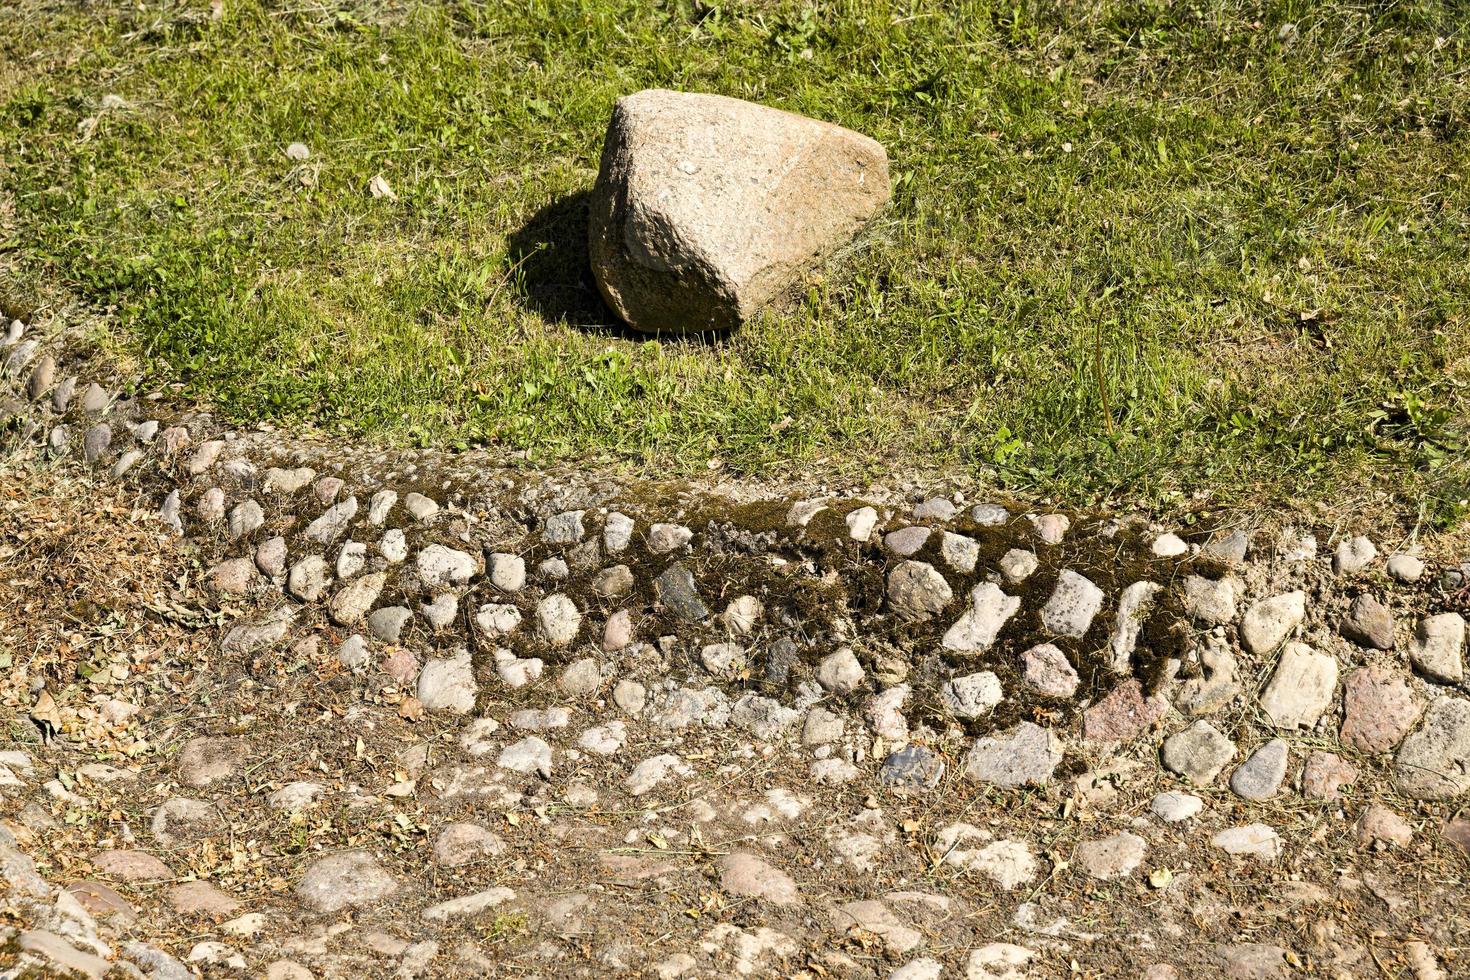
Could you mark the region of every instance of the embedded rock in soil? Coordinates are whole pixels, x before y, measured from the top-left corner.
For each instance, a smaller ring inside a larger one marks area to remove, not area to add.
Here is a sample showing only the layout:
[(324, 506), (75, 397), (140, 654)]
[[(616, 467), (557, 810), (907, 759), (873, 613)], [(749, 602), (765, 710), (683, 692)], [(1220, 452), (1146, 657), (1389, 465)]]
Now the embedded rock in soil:
[(1105, 698), (1083, 711), (1083, 738), (1095, 742), (1115, 742), (1128, 740), (1146, 731), (1163, 715), (1166, 705), (1160, 698), (1145, 698), (1142, 685), (1136, 678), (1120, 682)]
[(698, 623), (708, 618), (709, 610), (701, 598), (692, 573), (681, 563), (674, 563), (655, 580), (655, 589), (661, 603), (682, 620)]
[(816, 680), (825, 690), (841, 695), (849, 694), (863, 683), (865, 675), (863, 668), (851, 649), (846, 646), (823, 658), (815, 672)]
[(1074, 695), (1080, 683), (1080, 679), (1062, 651), (1052, 644), (1044, 643), (1027, 649), (1022, 656), (1024, 671), (1023, 679), (1028, 687), (1039, 694), (1049, 697), (1067, 698)]
[(1237, 795), (1247, 800), (1258, 801), (1269, 799), (1277, 793), (1285, 776), (1288, 762), (1288, 746), (1284, 740), (1277, 738), (1262, 745), (1233, 773), (1229, 782), (1230, 789)]
[(1246, 613), (1241, 624), (1240, 631), (1242, 643), (1248, 651), (1259, 656), (1267, 655), (1280, 646), (1305, 619), (1305, 594), (1298, 590), (1258, 601)]
[(1418, 624), (1409, 651), (1414, 668), (1425, 677), (1446, 684), (1459, 684), (1464, 678), (1463, 656), (1466, 628), (1463, 618), (1458, 613), (1445, 613), (1426, 617)]
[(238, 624), (227, 631), (221, 642), (221, 651), (228, 655), (252, 655), (272, 646), (283, 638), (294, 620), (294, 613), (288, 608), (282, 607), (255, 621)]
[(922, 549), (932, 533), (930, 528), (923, 526), (910, 526), (893, 531), (883, 536), (883, 546), (896, 556), (905, 558), (910, 557)]
[(348, 525), (357, 512), (358, 504), (356, 497), (350, 497), (345, 501), (331, 506), (323, 514), (308, 525), (304, 533), (308, 539), (324, 546), (329, 546), (346, 531)]
[(503, 854), (507, 848), (504, 842), (498, 835), (477, 824), (471, 823), (452, 823), (443, 828), (433, 846), (434, 863), (442, 867), (457, 868)]
[(1260, 699), (1261, 708), (1277, 728), (1311, 728), (1331, 704), (1335, 691), (1338, 671), (1335, 660), (1329, 655), (1315, 653), (1307, 644), (1289, 643), (1285, 648), (1272, 679)]
[(328, 611), (333, 621), (342, 626), (351, 626), (361, 620), (377, 599), (386, 581), (386, 574), (380, 572), (369, 574), (351, 582), (336, 593), (328, 603)]
[(1147, 843), (1142, 837), (1125, 831), (1106, 838), (1086, 841), (1077, 846), (1077, 862), (1087, 874), (1097, 879), (1106, 880), (1125, 876), (1131, 873), (1142, 863), (1147, 851)]
[(418, 553), (416, 563), (421, 583), (427, 588), (463, 585), (473, 577), (477, 570), (477, 565), (473, 557), (465, 552), (435, 544), (431, 544)]
[(850, 240), (889, 199), (887, 159), (882, 147), (871, 139), (841, 127), (732, 98), (653, 89), (618, 99), (608, 130), (588, 219), (590, 263), (602, 295), (621, 318), (640, 331), (681, 333), (734, 328), (782, 294), (817, 263)]
[(465, 714), (473, 710), (477, 692), (471, 656), (466, 650), (452, 657), (443, 659), (431, 659), (424, 666), (419, 677), (416, 694), (425, 709), (431, 711), (443, 710), (456, 714)]
[(1002, 575), (1009, 584), (1017, 584), (1026, 580), (1039, 566), (1039, 560), (1034, 552), (1018, 549), (1011, 549), (1000, 559), (998, 566)]
[(976, 781), (1006, 787), (1047, 784), (1063, 755), (1060, 740), (1052, 731), (1029, 722), (1022, 722), (1008, 732), (977, 739), (966, 760), (965, 775)]
[(1187, 716), (1199, 716), (1213, 713), (1224, 707), (1240, 693), (1241, 687), (1237, 679), (1238, 662), (1228, 642), (1218, 628), (1203, 638), (1197, 650), (1200, 675), (1186, 679), (1180, 684), (1174, 699), (1176, 707)]
[(945, 762), (928, 749), (918, 745), (910, 745), (888, 755), (879, 771), (879, 781), (886, 785), (910, 789), (931, 788), (938, 784), (945, 770)]
[(1032, 975), (1026, 966), (1037, 955), (1031, 950), (1018, 945), (1006, 943), (990, 943), (971, 952), (966, 964), (965, 980), (1026, 980)]
[(1150, 810), (1154, 815), (1167, 822), (1176, 823), (1192, 818), (1203, 810), (1203, 802), (1200, 797), (1177, 791), (1166, 791), (1155, 796), (1150, 804)]
[(1413, 831), (1409, 823), (1393, 811), (1379, 804), (1372, 804), (1361, 815), (1355, 828), (1356, 835), (1364, 844), (1381, 846), (1396, 845), (1402, 847), (1407, 846), (1411, 843)]
[(1195, 575), (1186, 579), (1184, 605), (1186, 613), (1193, 619), (1208, 625), (1224, 625), (1233, 621), (1236, 614), (1236, 586), (1234, 580), (1229, 578), (1214, 580)]
[(1416, 556), (1404, 554), (1398, 554), (1391, 557), (1386, 564), (1386, 568), (1390, 576), (1401, 583), (1410, 584), (1420, 581), (1425, 569), (1425, 563)]
[(1308, 756), (1301, 773), (1300, 781), (1302, 794), (1310, 799), (1335, 800), (1339, 798), (1339, 790), (1342, 785), (1356, 782), (1359, 774), (1356, 768), (1333, 753), (1318, 751), (1313, 751)]
[(1111, 666), (1114, 672), (1121, 674), (1130, 673), (1132, 658), (1145, 617), (1157, 594), (1162, 588), (1158, 583), (1142, 581), (1129, 585), (1122, 592), (1109, 641), (1111, 652)]
[(1003, 691), (999, 680), (993, 672), (984, 671), (954, 678), (947, 683), (941, 691), (942, 700), (951, 713), (960, 718), (971, 719), (987, 714), (1003, 700)]
[(232, 738), (206, 738), (190, 739), (180, 752), (177, 762), (180, 781), (192, 787), (201, 788), (233, 775), (241, 761), (246, 745), (243, 740)]
[(314, 603), (324, 595), (332, 579), (332, 573), (325, 559), (318, 555), (310, 555), (300, 560), (291, 566), (287, 580), (287, 589), (291, 595), (305, 603)]
[(795, 881), (787, 874), (756, 855), (743, 852), (734, 852), (723, 856), (718, 860), (721, 887), (735, 897), (760, 899), (776, 905), (800, 905), (800, 895)]
[(1363, 752), (1376, 753), (1391, 751), (1399, 744), (1418, 720), (1424, 709), (1424, 704), (1409, 687), (1404, 677), (1385, 667), (1376, 665), (1358, 669), (1349, 675), (1344, 685), (1344, 717), (1340, 737), (1344, 744)]
[(890, 605), (901, 618), (913, 621), (928, 620), (948, 605), (953, 596), (949, 585), (942, 575), (928, 563), (909, 560), (905, 560), (889, 573), (887, 585), (887, 594)]
[(537, 623), (542, 635), (554, 646), (563, 646), (572, 642), (579, 632), (582, 617), (574, 602), (568, 597), (559, 593), (548, 596), (539, 603), (536, 609)]
[(172, 847), (180, 843), (194, 841), (224, 829), (227, 824), (218, 808), (202, 801), (179, 797), (174, 797), (164, 802), (155, 810), (150, 825), (151, 834), (163, 847)]
[(1470, 789), (1470, 701), (1461, 698), (1441, 697), (1429, 706), (1422, 728), (1404, 740), (1395, 758), (1394, 777), (1398, 790), (1416, 799), (1431, 800), (1452, 799)]
[(988, 649), (994, 642), (1003, 626), (1020, 608), (1020, 598), (1005, 595), (998, 586), (987, 582), (976, 586), (971, 592), (971, 607), (944, 635), (942, 642), (944, 648), (961, 652), (979, 652)]
[(1060, 573), (1056, 587), (1041, 613), (1042, 622), (1046, 629), (1058, 636), (1079, 638), (1085, 635), (1102, 604), (1104, 596), (1102, 590), (1085, 577), (1070, 569), (1064, 569)]
[(307, 870), (296, 887), (295, 894), (302, 903), (321, 913), (330, 914), (351, 906), (367, 905), (384, 900), (397, 891), (398, 884), (373, 856), (363, 851), (348, 851), (317, 859)]
[(1362, 594), (1354, 599), (1340, 625), (1342, 635), (1363, 646), (1375, 649), (1390, 650), (1394, 645), (1395, 624), (1390, 611), (1372, 595)]
[(1165, 768), (1189, 779), (1196, 785), (1208, 785), (1236, 755), (1236, 745), (1206, 721), (1200, 721), (1183, 731), (1172, 736), (1163, 743), (1162, 760)]
[(1366, 568), (1378, 555), (1377, 549), (1366, 536), (1359, 536), (1341, 541), (1337, 547), (1333, 563), (1334, 571), (1340, 575), (1354, 574)]
[(1278, 833), (1268, 825), (1257, 823), (1248, 825), (1226, 829), (1215, 834), (1210, 840), (1213, 845), (1233, 855), (1252, 857), (1264, 863), (1270, 863), (1280, 855), (1282, 845)]

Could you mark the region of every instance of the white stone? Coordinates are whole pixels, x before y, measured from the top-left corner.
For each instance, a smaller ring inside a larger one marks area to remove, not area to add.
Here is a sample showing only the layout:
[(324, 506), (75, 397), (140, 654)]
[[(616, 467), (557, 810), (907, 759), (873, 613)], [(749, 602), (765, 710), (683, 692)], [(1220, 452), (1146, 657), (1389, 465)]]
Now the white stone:
[(1111, 666), (1114, 672), (1124, 674), (1131, 672), (1133, 655), (1144, 620), (1157, 594), (1162, 588), (1159, 584), (1142, 580), (1127, 586), (1122, 592), (1109, 641), (1111, 653)]
[(420, 551), (415, 559), (421, 582), (428, 587), (454, 586), (466, 584), (477, 572), (477, 564), (474, 558), (467, 553), (437, 544), (431, 544)]
[(1282, 845), (1278, 833), (1270, 826), (1260, 823), (1253, 823), (1248, 825), (1226, 829), (1215, 834), (1211, 839), (1212, 845), (1233, 855), (1251, 857), (1263, 863), (1271, 863), (1281, 854)]
[(756, 597), (749, 595), (741, 595), (732, 600), (720, 618), (730, 632), (740, 635), (746, 635), (753, 631), (765, 611), (762, 604)]
[(837, 694), (849, 694), (864, 682), (865, 672), (851, 649), (844, 647), (824, 658), (819, 664), (816, 671), (816, 679), (823, 688)]
[(497, 588), (503, 591), (513, 593), (524, 587), (526, 580), (526, 568), (524, 560), (517, 555), (497, 552), (490, 555), (488, 561), (490, 582)]
[(940, 552), (945, 562), (952, 568), (965, 573), (973, 571), (978, 561), (980, 550), (979, 542), (965, 536), (946, 531), (941, 534)]
[(581, 615), (573, 601), (568, 597), (559, 593), (545, 597), (538, 605), (536, 610), (537, 622), (543, 636), (554, 645), (561, 646), (571, 643), (576, 637), (580, 629)]
[(1271, 680), (1260, 699), (1261, 707), (1273, 725), (1282, 728), (1311, 728), (1333, 702), (1338, 674), (1337, 662), (1329, 655), (1316, 653), (1304, 643), (1287, 643)]
[(1186, 579), (1184, 605), (1186, 613), (1192, 618), (1208, 625), (1225, 625), (1233, 621), (1236, 615), (1236, 589), (1234, 579), (1228, 578), (1213, 580), (1192, 574)]
[(480, 630), (489, 638), (496, 638), (514, 633), (522, 621), (522, 616), (518, 608), (512, 605), (491, 603), (481, 606), (476, 614), (475, 621)]
[(988, 649), (995, 641), (1006, 623), (1020, 609), (1020, 598), (1006, 595), (995, 583), (983, 582), (972, 589), (970, 607), (944, 635), (941, 643), (947, 649), (963, 652), (980, 652)]
[(854, 510), (846, 516), (845, 521), (849, 529), (849, 535), (851, 539), (860, 542), (868, 542), (878, 521), (878, 514), (876, 510), (868, 505)]
[(1085, 577), (1070, 569), (1063, 569), (1060, 574), (1056, 587), (1042, 611), (1042, 622), (1046, 629), (1059, 636), (1080, 638), (1086, 634), (1103, 601), (1103, 591)]
[(1188, 545), (1176, 534), (1166, 532), (1155, 538), (1151, 546), (1152, 553), (1159, 558), (1174, 558), (1188, 553)]
[(1371, 540), (1364, 536), (1359, 536), (1341, 541), (1337, 548), (1333, 563), (1335, 572), (1340, 575), (1354, 574), (1363, 570), (1374, 561), (1378, 553)]
[(1178, 791), (1166, 791), (1156, 795), (1151, 802), (1150, 807), (1151, 812), (1160, 819), (1170, 823), (1175, 823), (1190, 819), (1202, 811), (1204, 804), (1200, 797)]
[(466, 651), (462, 651), (454, 656), (442, 659), (431, 659), (424, 666), (419, 677), (417, 687), (417, 697), (427, 711), (441, 710), (456, 714), (465, 714), (473, 710), (477, 691), (470, 654)]
[(1243, 618), (1240, 630), (1242, 643), (1250, 653), (1262, 656), (1269, 654), (1282, 644), (1305, 619), (1305, 593), (1298, 590), (1259, 601), (1250, 607)]
[(1000, 681), (992, 671), (982, 671), (953, 679), (947, 683), (940, 693), (945, 704), (954, 715), (961, 718), (975, 718), (987, 714), (1004, 699)]

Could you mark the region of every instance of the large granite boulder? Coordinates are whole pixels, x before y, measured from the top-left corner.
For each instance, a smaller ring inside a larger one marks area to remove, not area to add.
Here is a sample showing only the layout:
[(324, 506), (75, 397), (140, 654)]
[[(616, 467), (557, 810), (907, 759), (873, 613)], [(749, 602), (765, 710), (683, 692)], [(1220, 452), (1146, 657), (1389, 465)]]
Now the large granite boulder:
[(886, 152), (876, 141), (847, 129), (764, 106), (722, 96), (649, 90), (618, 99), (609, 128), (589, 214), (589, 244), (592, 269), (605, 300), (629, 325), (641, 331), (680, 333), (733, 328), (792, 287), (801, 276), (851, 240), (890, 199)]

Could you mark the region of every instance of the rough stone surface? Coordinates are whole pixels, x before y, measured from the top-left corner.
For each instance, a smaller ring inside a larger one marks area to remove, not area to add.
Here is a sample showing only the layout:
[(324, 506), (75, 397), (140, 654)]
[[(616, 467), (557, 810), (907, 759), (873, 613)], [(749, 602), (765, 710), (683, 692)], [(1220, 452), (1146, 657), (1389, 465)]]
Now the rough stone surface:
[(1184, 607), (1190, 617), (1207, 625), (1224, 625), (1234, 621), (1236, 614), (1236, 583), (1230, 578), (1215, 580), (1195, 575), (1187, 578), (1185, 582)]
[(1141, 836), (1125, 831), (1109, 837), (1082, 842), (1077, 849), (1077, 862), (1090, 877), (1106, 880), (1129, 875), (1141, 864), (1147, 852), (1147, 843)]
[(1022, 722), (1010, 731), (977, 739), (966, 760), (965, 775), (976, 781), (1006, 787), (1047, 784), (1062, 758), (1062, 746), (1054, 732), (1029, 722)]
[(1249, 608), (1242, 620), (1240, 630), (1242, 643), (1249, 652), (1262, 656), (1269, 654), (1280, 646), (1304, 620), (1306, 610), (1304, 593), (1298, 590), (1259, 601)]
[(1464, 620), (1459, 614), (1450, 612), (1426, 617), (1419, 622), (1409, 648), (1411, 662), (1418, 672), (1431, 680), (1447, 684), (1460, 684), (1464, 679), (1464, 654), (1466, 627)]
[(1083, 712), (1083, 738), (1092, 742), (1115, 742), (1130, 739), (1147, 730), (1162, 717), (1165, 706), (1161, 699), (1145, 697), (1141, 683), (1131, 678), (1115, 686), (1107, 696)]
[(1257, 749), (1248, 758), (1232, 775), (1229, 784), (1231, 790), (1237, 795), (1247, 800), (1258, 801), (1269, 799), (1276, 795), (1285, 777), (1288, 761), (1288, 745), (1284, 740), (1277, 738), (1269, 741)]
[(986, 582), (978, 585), (972, 590), (970, 607), (944, 635), (942, 643), (945, 648), (963, 652), (980, 652), (993, 645), (999, 633), (1020, 608), (1020, 598), (1004, 594), (996, 584)]
[(1070, 569), (1065, 569), (1060, 572), (1057, 584), (1041, 613), (1042, 622), (1046, 629), (1061, 637), (1079, 638), (1086, 634), (1104, 599), (1102, 590), (1082, 575)]
[(1052, 644), (1046, 642), (1027, 649), (1022, 656), (1024, 682), (1032, 690), (1046, 697), (1068, 698), (1074, 695), (1080, 682), (1076, 671), (1061, 650)]
[(418, 699), (426, 710), (465, 714), (473, 710), (477, 691), (472, 661), (468, 652), (462, 652), (453, 657), (429, 660), (424, 666), (420, 674), (416, 691)]
[(723, 856), (718, 861), (721, 887), (730, 894), (738, 897), (759, 899), (775, 905), (786, 906), (799, 904), (801, 900), (795, 881), (787, 874), (757, 855), (737, 851)]
[(1317, 653), (1303, 643), (1287, 643), (1272, 678), (1260, 699), (1261, 708), (1273, 724), (1280, 728), (1311, 728), (1330, 705), (1334, 697), (1338, 672), (1336, 662), (1330, 655)]
[(1127, 674), (1131, 668), (1132, 658), (1144, 620), (1162, 587), (1155, 582), (1144, 581), (1131, 584), (1122, 591), (1109, 642), (1112, 659), (1111, 667), (1116, 673)]
[(1349, 675), (1344, 685), (1344, 717), (1340, 737), (1344, 744), (1363, 752), (1376, 753), (1391, 751), (1398, 746), (1423, 713), (1424, 703), (1409, 687), (1404, 677), (1387, 668), (1376, 665), (1358, 669)]
[(1150, 804), (1150, 811), (1162, 820), (1171, 823), (1183, 822), (1197, 815), (1203, 810), (1204, 804), (1200, 797), (1178, 791), (1166, 791), (1155, 796)]
[(1212, 782), (1237, 753), (1234, 743), (1207, 722), (1200, 721), (1183, 731), (1172, 736), (1163, 743), (1162, 760), (1165, 768), (1187, 778), (1196, 785), (1205, 786)]
[(951, 713), (960, 718), (975, 718), (987, 714), (1003, 700), (1002, 686), (996, 675), (988, 670), (954, 678), (945, 685), (941, 692), (942, 699)]
[(1273, 861), (1281, 854), (1282, 846), (1278, 833), (1270, 826), (1260, 823), (1254, 823), (1248, 825), (1226, 829), (1214, 834), (1210, 841), (1213, 845), (1233, 855), (1251, 857), (1266, 864)]
[(681, 619), (691, 622), (699, 622), (709, 618), (710, 612), (700, 595), (692, 572), (681, 563), (676, 563), (664, 571), (655, 581), (655, 589), (660, 601)]
[(1339, 798), (1339, 790), (1344, 785), (1356, 782), (1359, 776), (1358, 769), (1332, 752), (1313, 751), (1308, 756), (1302, 770), (1300, 782), (1303, 795), (1311, 799), (1334, 800)]
[(1426, 713), (1422, 727), (1404, 740), (1395, 758), (1394, 773), (1395, 784), (1400, 791), (1417, 799), (1430, 800), (1452, 799), (1470, 789), (1470, 700), (1453, 697), (1442, 697), (1433, 702)]
[(298, 899), (320, 913), (331, 914), (349, 907), (373, 904), (391, 897), (398, 890), (398, 884), (373, 856), (364, 851), (348, 851), (321, 858), (312, 863), (296, 886), (295, 893)]
[(1390, 650), (1394, 645), (1395, 624), (1391, 613), (1374, 595), (1362, 594), (1354, 599), (1340, 625), (1340, 630), (1345, 637), (1363, 646), (1375, 649)]
[(1365, 536), (1358, 536), (1338, 542), (1333, 563), (1334, 571), (1340, 575), (1350, 575), (1362, 571), (1376, 559), (1378, 552), (1372, 541)]
[(885, 204), (890, 196), (886, 154), (876, 141), (840, 127), (724, 96), (646, 90), (617, 100), (590, 206), (589, 249), (593, 274), (606, 301), (623, 320), (640, 331), (680, 333), (734, 328), (788, 289), (817, 262), (852, 238)]
[(928, 563), (906, 560), (889, 573), (887, 585), (887, 594), (890, 605), (901, 618), (913, 621), (929, 619), (947, 606), (953, 597), (951, 588), (942, 575)]

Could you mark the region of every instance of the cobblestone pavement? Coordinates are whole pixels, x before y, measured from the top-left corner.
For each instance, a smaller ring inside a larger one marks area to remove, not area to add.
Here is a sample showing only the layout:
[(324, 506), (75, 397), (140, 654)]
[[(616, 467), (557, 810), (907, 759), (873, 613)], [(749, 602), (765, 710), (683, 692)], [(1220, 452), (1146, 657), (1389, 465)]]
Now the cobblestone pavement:
[(306, 436), (236, 431), (165, 393), (124, 397), (124, 386), (76, 373), (63, 337), (32, 336), (18, 323), (0, 341), (0, 619), (0, 819), (0, 975), (357, 977), (530, 976), (1017, 978), (1136, 977), (1448, 977), (1470, 974), (1465, 888), (1470, 848), (1470, 704), (1464, 685), (1466, 570), (1430, 541), (1371, 540), (1285, 514), (1230, 526), (1168, 528), (1131, 515), (1066, 513), (951, 495), (678, 484), (601, 473), (498, 467), (475, 455), (388, 451)]

